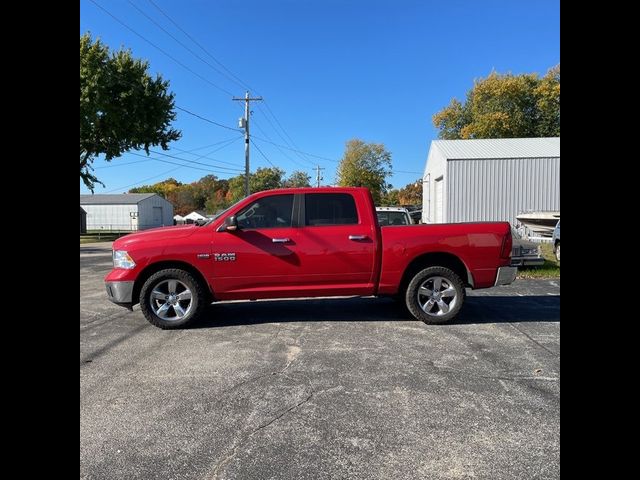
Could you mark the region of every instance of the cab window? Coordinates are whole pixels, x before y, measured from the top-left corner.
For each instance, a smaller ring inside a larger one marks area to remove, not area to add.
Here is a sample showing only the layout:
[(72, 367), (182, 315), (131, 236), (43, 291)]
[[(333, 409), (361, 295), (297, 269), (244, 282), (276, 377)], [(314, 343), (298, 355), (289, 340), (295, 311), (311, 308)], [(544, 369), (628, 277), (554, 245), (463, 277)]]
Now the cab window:
[(282, 228), (291, 227), (292, 222), (293, 194), (286, 194), (284, 195), (276, 195), (260, 198), (243, 209), (236, 215), (238, 224), (243, 229)]

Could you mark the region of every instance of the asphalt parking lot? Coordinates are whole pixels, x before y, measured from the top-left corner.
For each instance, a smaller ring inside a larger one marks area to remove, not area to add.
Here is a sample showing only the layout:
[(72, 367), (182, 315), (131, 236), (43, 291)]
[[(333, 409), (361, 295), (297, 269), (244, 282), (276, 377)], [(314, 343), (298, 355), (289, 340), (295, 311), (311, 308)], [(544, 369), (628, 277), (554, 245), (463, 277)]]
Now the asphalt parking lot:
[(137, 306), (132, 313), (107, 301), (102, 279), (111, 266), (110, 243), (80, 246), (80, 441), (81, 479), (468, 479), (559, 478), (560, 316), (559, 280), (519, 280), (510, 286), (470, 292), (457, 323), (432, 327), (406, 318), (392, 300), (364, 298), (219, 303), (210, 307), (204, 320), (187, 330), (164, 331), (147, 323)]

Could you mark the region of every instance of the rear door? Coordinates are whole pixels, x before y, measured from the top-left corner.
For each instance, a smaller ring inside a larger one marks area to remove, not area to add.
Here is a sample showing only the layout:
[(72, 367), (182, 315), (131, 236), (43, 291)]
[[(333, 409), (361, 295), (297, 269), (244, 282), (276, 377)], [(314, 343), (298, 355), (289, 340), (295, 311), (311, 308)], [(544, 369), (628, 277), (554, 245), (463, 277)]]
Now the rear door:
[(300, 286), (314, 295), (332, 295), (351, 294), (367, 295), (372, 294), (374, 289), (375, 229), (372, 218), (363, 218), (356, 207), (356, 199), (352, 193), (307, 193), (302, 198), (300, 207), (299, 224), (296, 246), (300, 263)]

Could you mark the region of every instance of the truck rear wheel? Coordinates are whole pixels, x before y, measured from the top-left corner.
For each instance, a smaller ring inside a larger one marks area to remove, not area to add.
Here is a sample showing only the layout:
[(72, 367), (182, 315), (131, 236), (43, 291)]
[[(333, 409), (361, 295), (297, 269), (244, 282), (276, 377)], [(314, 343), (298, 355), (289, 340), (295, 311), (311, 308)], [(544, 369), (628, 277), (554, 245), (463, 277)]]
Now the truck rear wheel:
[(179, 269), (165, 269), (157, 272), (148, 278), (143, 285), (140, 294), (140, 305), (145, 318), (152, 324), (163, 329), (171, 329), (184, 327), (191, 323), (199, 317), (206, 306), (206, 296), (202, 285), (189, 272)]
[(460, 277), (450, 269), (443, 267), (435, 266), (423, 269), (414, 276), (407, 287), (405, 298), (407, 308), (413, 317), (428, 324), (440, 324), (448, 322), (457, 316), (465, 299), (465, 289)]

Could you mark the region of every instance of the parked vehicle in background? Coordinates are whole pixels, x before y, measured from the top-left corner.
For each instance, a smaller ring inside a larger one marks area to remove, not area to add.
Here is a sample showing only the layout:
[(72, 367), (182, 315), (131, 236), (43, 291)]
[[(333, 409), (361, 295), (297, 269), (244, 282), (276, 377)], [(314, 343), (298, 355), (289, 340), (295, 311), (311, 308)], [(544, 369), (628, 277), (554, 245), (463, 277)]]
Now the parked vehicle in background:
[(509, 284), (515, 280), (517, 268), (511, 266), (512, 236), (508, 222), (487, 222), (379, 227), (371, 193), (363, 187), (278, 189), (260, 192), (243, 199), (207, 223), (160, 228), (122, 237), (113, 243), (113, 269), (105, 278), (107, 294), (111, 301), (129, 308), (138, 303), (147, 321), (161, 328), (181, 328), (198, 318), (210, 303), (220, 300), (244, 300), (301, 297), (349, 296), (391, 296), (401, 299), (414, 318), (430, 324), (446, 323), (456, 317), (465, 301), (466, 288), (480, 289)]
[(552, 237), (553, 245), (553, 251), (555, 255), (558, 262), (560, 262), (560, 221), (559, 219), (554, 229)]
[(408, 209), (403, 207), (376, 207), (376, 213), (380, 226), (401, 225), (406, 225), (415, 224)]
[(512, 266), (540, 266), (544, 264), (544, 259), (539, 244), (525, 239), (520, 235), (516, 229), (512, 227), (511, 229), (513, 240), (511, 263)]
[(409, 210), (409, 214), (414, 224), (418, 224), (422, 223), (422, 210), (421, 208), (419, 209), (407, 209)]

